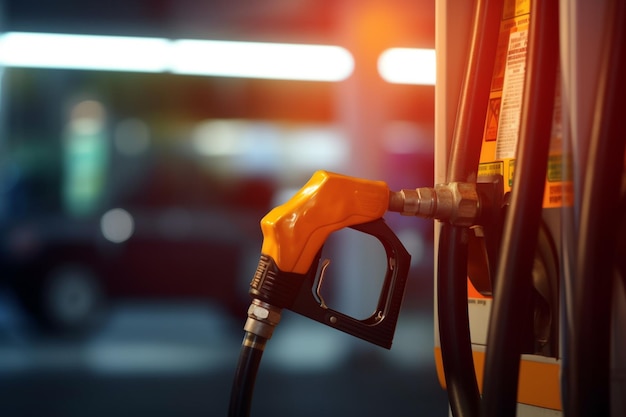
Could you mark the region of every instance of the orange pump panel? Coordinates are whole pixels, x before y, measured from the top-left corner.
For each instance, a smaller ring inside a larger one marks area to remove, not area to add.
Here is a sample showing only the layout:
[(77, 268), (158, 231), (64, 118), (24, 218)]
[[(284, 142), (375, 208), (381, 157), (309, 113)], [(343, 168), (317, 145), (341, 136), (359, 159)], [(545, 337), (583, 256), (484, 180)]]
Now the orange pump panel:
[(388, 208), (389, 200), (389, 189), (385, 182), (367, 180), (324, 171), (317, 171), (305, 185), (288, 201), (270, 211), (261, 221), (263, 237), (262, 253), (273, 258), (279, 268), (284, 272), (307, 273), (315, 257), (330, 234), (345, 227), (368, 222), (381, 218)]
[[(541, 362), (525, 359), (520, 360), (520, 370), (518, 388), (518, 402), (538, 407), (562, 411), (562, 404), (560, 394), (560, 361), (553, 358), (546, 358)], [(475, 350), (472, 352), (476, 371), (476, 376), (480, 391), (482, 392), (482, 384), (484, 372), (485, 352)], [(442, 387), (446, 387), (441, 350), (439, 347), (435, 347), (434, 352), (436, 368), (439, 381)]]

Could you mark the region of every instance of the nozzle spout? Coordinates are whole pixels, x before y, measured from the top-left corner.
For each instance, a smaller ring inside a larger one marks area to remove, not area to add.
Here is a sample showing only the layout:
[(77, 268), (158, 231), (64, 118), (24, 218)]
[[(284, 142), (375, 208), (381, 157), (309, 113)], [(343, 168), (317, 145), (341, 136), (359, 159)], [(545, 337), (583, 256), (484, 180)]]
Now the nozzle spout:
[(395, 192), (390, 192), (389, 211), (399, 212), (403, 215), (430, 218), (435, 217), (437, 209), (437, 195), (435, 189), (430, 187), (424, 187), (413, 189), (405, 189)]

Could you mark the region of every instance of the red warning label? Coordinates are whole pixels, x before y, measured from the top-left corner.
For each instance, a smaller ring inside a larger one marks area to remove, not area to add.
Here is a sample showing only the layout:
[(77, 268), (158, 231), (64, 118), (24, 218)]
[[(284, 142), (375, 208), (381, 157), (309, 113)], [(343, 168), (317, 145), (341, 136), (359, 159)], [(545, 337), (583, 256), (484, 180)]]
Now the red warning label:
[(497, 137), (499, 118), (501, 103), (501, 97), (495, 97), (490, 99), (488, 109), (485, 132), (484, 141), (495, 141)]

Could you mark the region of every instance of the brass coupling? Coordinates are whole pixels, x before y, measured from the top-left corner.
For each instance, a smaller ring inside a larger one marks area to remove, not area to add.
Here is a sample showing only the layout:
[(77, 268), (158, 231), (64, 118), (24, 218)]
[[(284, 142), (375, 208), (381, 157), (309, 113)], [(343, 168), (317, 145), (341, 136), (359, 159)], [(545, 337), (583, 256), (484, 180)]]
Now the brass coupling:
[(245, 331), (261, 337), (267, 340), (270, 339), (276, 326), (280, 323), (282, 309), (271, 305), (257, 299), (253, 299), (248, 310), (248, 316), (244, 328)]
[(390, 192), (389, 199), (389, 210), (409, 216), (416, 216), (436, 219), (460, 226), (473, 226), (480, 213), (480, 203), (475, 183), (453, 182), (446, 184), (440, 184), (433, 187), (424, 187), (413, 189), (405, 189), (395, 192)]

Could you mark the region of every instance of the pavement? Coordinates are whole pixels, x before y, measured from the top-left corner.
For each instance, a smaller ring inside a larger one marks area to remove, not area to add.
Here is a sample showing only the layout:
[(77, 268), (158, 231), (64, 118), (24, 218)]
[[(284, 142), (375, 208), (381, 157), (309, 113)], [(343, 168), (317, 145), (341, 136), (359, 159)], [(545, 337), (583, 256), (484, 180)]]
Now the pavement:
[[(34, 331), (16, 309), (10, 297), (0, 295), (0, 415), (8, 417), (46, 416), (53, 417), (116, 416), (120, 417), (227, 416), (231, 386), (243, 333), (243, 321), (205, 303), (184, 301), (151, 302), (123, 301), (112, 306), (106, 321), (90, 335), (80, 338), (63, 338)], [(411, 416), (448, 416), (447, 396), (437, 381), (433, 357), (433, 322), (431, 305), (403, 307), (391, 350), (382, 349), (287, 311), (268, 344), (256, 380), (251, 415), (280, 417)]]

